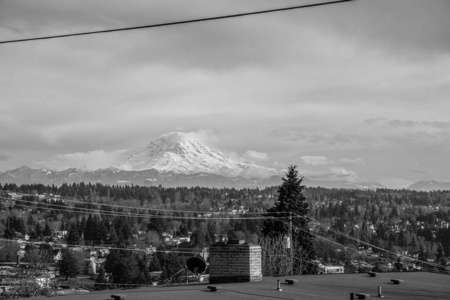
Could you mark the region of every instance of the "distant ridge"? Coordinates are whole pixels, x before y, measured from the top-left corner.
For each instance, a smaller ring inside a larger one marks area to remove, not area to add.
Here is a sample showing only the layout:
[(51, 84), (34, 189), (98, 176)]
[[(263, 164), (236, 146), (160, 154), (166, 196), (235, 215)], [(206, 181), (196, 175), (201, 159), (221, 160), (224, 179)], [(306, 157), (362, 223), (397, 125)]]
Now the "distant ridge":
[(360, 183), (344, 181), (315, 181), (305, 178), (303, 182), (304, 186), (315, 187), (321, 187), (331, 189), (349, 189), (370, 190), (381, 189), (386, 188), (386, 187), (379, 183), (375, 182), (360, 182)]
[(244, 188), (257, 187), (262, 188), (281, 184), (281, 176), (276, 176), (269, 179), (255, 179), (240, 177), (227, 177), (220, 175), (205, 173), (179, 174), (172, 172), (162, 172), (154, 169), (138, 171), (126, 171), (115, 168), (100, 169), (93, 171), (85, 171), (73, 168), (61, 171), (57, 171), (45, 169), (33, 169), (24, 166), (17, 169), (11, 170), (4, 172), (0, 172), (0, 184), (8, 183), (23, 184), (31, 184), (35, 183), (39, 184), (60, 186), (65, 183), (69, 184), (76, 183), (101, 183), (107, 185), (128, 185), (153, 186), (176, 187), (183, 186), (190, 187), (194, 186), (224, 188)]
[[(126, 171), (115, 168), (100, 169), (93, 171), (85, 171), (73, 168), (61, 171), (57, 171), (46, 169), (34, 169), (24, 166), (19, 168), (0, 173), (0, 184), (8, 183), (23, 184), (31, 184), (35, 183), (39, 184), (60, 186), (65, 183), (69, 184), (76, 183), (101, 183), (107, 185), (130, 185), (151, 186), (178, 187), (182, 186), (189, 187), (202, 186), (200, 187), (229, 188), (262, 188), (280, 185), (282, 182), (282, 175), (275, 175), (268, 178), (261, 178), (229, 177), (213, 174), (205, 173), (179, 174), (172, 172), (162, 172), (154, 169), (138, 171)], [(303, 184), (308, 187), (340, 188), (351, 189), (369, 189), (384, 188), (382, 185), (374, 183), (355, 183), (340, 181), (314, 181), (304, 178)]]

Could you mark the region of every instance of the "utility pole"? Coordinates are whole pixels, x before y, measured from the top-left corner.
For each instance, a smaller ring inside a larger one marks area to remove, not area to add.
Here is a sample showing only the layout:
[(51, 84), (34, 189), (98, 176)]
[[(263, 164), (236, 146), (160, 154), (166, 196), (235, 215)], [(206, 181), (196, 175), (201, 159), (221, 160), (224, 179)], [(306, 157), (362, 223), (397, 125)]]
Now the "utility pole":
[(289, 236), (290, 250), (289, 248), (290, 254), (290, 260), (291, 264), (290, 269), (291, 277), (293, 274), (293, 265), (294, 267), (293, 258), (293, 245), (292, 232), (293, 234), (292, 225), (292, 213), (290, 210), (289, 215)]

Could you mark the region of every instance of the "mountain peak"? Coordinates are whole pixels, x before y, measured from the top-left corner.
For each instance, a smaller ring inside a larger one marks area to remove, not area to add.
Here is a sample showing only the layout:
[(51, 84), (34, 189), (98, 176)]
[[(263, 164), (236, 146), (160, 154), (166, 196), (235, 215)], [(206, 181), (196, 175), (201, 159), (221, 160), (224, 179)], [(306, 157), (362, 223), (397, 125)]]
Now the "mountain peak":
[(206, 146), (201, 143), (200, 141), (193, 137), (188, 134), (181, 132), (173, 132), (166, 134), (162, 135), (159, 139), (155, 140), (148, 144), (147, 148), (151, 148), (155, 146), (162, 147), (161, 151), (162, 150), (169, 151), (175, 153), (181, 154), (189, 152), (189, 151), (200, 152), (205, 149)]
[(170, 133), (164, 134), (159, 138), (161, 139), (171, 141), (172, 143), (176, 143), (184, 140), (188, 140), (192, 139), (190, 135), (186, 133), (182, 132), (172, 132)]
[(232, 177), (236, 176), (262, 178), (277, 174), (277, 170), (259, 166), (250, 162), (240, 161), (229, 157), (219, 151), (204, 144), (197, 139), (186, 133), (178, 132), (174, 132), (163, 135), (159, 138), (151, 142), (146, 146), (132, 151), (131, 155), (119, 166), (119, 169), (130, 171), (139, 171), (151, 169), (155, 169), (159, 171), (183, 174), (207, 173)]

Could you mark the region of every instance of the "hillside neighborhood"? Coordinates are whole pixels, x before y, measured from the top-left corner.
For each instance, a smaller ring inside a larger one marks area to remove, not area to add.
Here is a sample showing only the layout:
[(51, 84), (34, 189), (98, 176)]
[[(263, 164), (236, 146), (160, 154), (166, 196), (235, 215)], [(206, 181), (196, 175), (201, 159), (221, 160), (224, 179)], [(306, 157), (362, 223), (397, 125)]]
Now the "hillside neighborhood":
[[(450, 263), (446, 254), (448, 244), (430, 243), (449, 233), (448, 200), (437, 202), (429, 199), (432, 194), (382, 190), (378, 191), (359, 191), (331, 190), (312, 188), (306, 190), (314, 222), (310, 222), (309, 229), (313, 235), (326, 236), (332, 240), (316, 239), (315, 246), (317, 255), (313, 262), (316, 266), (314, 274), (330, 274), (380, 272), (450, 272)], [(1, 242), (2, 252), (0, 267), (1, 286), (5, 294), (15, 286), (23, 286), (24, 282), (56, 293), (79, 292), (82, 286), (85, 292), (104, 288), (108, 285), (115, 286), (113, 273), (104, 272), (111, 254), (117, 246), (110, 238), (112, 227), (106, 231), (102, 241), (96, 241), (87, 236), (89, 229), (80, 230), (80, 236), (74, 245), (73, 232), (75, 227), (57, 220), (70, 211), (83, 208), (66, 195), (48, 193), (25, 195), (19, 190), (2, 192), (1, 210), (7, 217)], [(203, 224), (199, 223), (193, 227), (184, 219), (164, 225), (166, 229), (155, 224), (144, 227), (130, 226), (128, 251), (143, 254), (149, 264), (148, 275), (156, 286), (184, 280), (184, 276), (189, 277), (189, 282), (208, 282), (208, 268), (201, 274), (182, 274), (185, 262), (193, 256), (208, 262), (210, 258), (210, 245), (224, 245), (239, 238), (245, 243), (258, 243), (258, 237), (248, 226), (255, 226), (248, 222), (246, 231), (238, 222), (234, 229), (227, 232), (215, 232), (207, 239), (208, 233), (198, 229), (208, 224), (210, 219), (227, 216), (228, 222), (252, 216), (259, 201), (261, 209), (276, 198), (276, 189), (258, 190), (207, 190), (203, 189), (201, 193), (214, 192), (210, 210), (199, 210)], [(68, 253), (78, 253), (80, 268), (73, 276), (84, 278), (81, 285), (69, 284), (70, 290), (64, 290), (64, 279), (69, 277), (63, 263)], [(180, 264), (162, 268), (162, 254), (176, 258)], [(77, 195), (85, 187), (92, 190), (87, 195), (94, 196), (103, 186), (74, 186)], [(100, 229), (101, 220), (94, 215), (82, 221)], [(365, 206), (361, 199), (374, 196), (380, 199)], [(347, 233), (350, 239), (346, 242), (342, 236), (334, 236), (336, 230)], [(160, 198), (166, 193), (180, 192), (176, 190), (159, 188)], [(180, 196), (186, 199), (188, 193), (196, 193), (195, 189), (181, 191)], [(331, 226), (322, 224), (331, 216), (335, 216)], [(46, 207), (58, 208), (59, 213), (53, 215)], [(359, 219), (364, 222), (348, 223), (347, 218)], [(100, 203), (96, 200), (90, 204), (91, 209)], [(32, 225), (42, 228), (37, 235)], [(385, 243), (378, 240), (381, 236), (387, 236)], [(411, 217), (414, 211), (419, 213), (415, 219)], [(332, 245), (332, 241), (340, 243), (338, 247)], [(429, 200), (423, 201), (421, 196), (426, 196)], [(211, 211), (215, 205), (219, 211)], [(66, 186), (61, 191), (69, 192)], [(110, 197), (114, 189), (109, 188)], [(435, 193), (439, 200), (441, 194)], [(151, 191), (153, 200), (156, 195)], [(108, 219), (103, 211), (103, 218)], [(247, 201), (254, 198), (252, 203)]]

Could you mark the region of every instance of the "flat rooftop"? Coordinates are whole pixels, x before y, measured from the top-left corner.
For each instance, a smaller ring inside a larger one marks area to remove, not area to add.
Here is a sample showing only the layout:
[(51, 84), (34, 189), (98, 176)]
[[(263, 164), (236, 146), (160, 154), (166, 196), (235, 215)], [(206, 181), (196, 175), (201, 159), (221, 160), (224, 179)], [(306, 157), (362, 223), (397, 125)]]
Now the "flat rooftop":
[[(423, 272), (406, 272), (404, 273), (380, 273), (375, 277), (371, 277), (365, 273), (355, 274), (310, 275), (279, 277), (264, 277), (262, 281), (256, 282), (215, 284), (221, 287), (215, 292), (210, 291), (207, 287), (213, 284), (199, 284), (159, 287), (145, 287), (134, 289), (101, 291), (82, 294), (72, 294), (60, 296), (52, 296), (53, 300), (80, 300), (112, 300), (111, 294), (124, 294), (126, 300), (171, 299), (196, 300), (211, 299), (215, 300), (226, 299), (324, 299), (350, 299), (350, 293), (360, 293), (369, 294), (371, 298), (378, 298), (378, 286), (381, 286), (382, 294), (385, 299), (421, 299), (450, 299), (450, 276), (446, 275)], [(285, 284), (285, 279), (295, 279), (298, 281), (293, 285)], [(391, 279), (403, 279), (403, 284), (392, 284)], [(277, 280), (280, 280), (282, 291), (277, 291)]]

